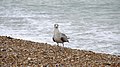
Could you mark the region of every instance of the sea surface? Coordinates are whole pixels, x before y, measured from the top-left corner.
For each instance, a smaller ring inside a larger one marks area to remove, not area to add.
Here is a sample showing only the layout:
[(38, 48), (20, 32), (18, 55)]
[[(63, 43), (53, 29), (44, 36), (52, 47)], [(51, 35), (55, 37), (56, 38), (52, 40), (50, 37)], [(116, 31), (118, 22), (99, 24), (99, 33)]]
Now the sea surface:
[(65, 47), (74, 48), (72, 49), (88, 50), (101, 53), (106, 53), (116, 55), (120, 55), (120, 0), (0, 0), (0, 35), (5, 36), (10, 36), (16, 38), (17, 38), (39, 42), (47, 43), (50, 44), (55, 45), (57, 44), (52, 41), (53, 33), (53, 25), (57, 23), (58, 25), (59, 23), (59, 30), (63, 33), (64, 33), (70, 38), (70, 42), (69, 43), (65, 43)]

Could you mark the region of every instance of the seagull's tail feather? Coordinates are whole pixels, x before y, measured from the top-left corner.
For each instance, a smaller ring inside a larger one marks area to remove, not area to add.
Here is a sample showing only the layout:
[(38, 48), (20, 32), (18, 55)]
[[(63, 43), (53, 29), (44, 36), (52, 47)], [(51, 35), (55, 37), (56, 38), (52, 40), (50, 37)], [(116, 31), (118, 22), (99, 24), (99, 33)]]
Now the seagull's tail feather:
[(70, 37), (67, 37), (67, 39), (70, 39)]

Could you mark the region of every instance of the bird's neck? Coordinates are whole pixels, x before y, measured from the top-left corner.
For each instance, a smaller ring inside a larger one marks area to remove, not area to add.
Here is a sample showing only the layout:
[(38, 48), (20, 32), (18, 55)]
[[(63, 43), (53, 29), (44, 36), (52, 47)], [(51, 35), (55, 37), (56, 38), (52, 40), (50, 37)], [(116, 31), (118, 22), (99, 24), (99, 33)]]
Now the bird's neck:
[(54, 32), (55, 35), (60, 33), (58, 28), (56, 28), (55, 27)]

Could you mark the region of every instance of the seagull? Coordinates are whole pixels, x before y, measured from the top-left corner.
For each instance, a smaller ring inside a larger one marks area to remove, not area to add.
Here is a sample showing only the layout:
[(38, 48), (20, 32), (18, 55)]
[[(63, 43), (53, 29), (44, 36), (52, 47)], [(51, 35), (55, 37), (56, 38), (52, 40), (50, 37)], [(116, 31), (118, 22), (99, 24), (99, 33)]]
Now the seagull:
[(65, 34), (60, 32), (58, 28), (59, 25), (58, 24), (54, 24), (54, 30), (53, 41), (57, 43), (58, 46), (60, 42), (61, 43), (63, 44), (63, 48), (64, 46), (64, 42), (69, 42), (68, 39), (69, 39)]

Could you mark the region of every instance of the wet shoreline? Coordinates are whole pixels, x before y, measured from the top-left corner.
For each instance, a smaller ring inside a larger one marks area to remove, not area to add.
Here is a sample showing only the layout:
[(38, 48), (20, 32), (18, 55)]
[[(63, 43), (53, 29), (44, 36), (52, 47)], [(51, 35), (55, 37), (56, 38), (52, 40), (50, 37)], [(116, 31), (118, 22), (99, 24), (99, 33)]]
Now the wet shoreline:
[(40, 67), (87, 67), (85, 66), (94, 67), (99, 67), (97, 66), (104, 67), (108, 66), (113, 67), (120, 67), (120, 56), (113, 55), (100, 53), (96, 53), (91, 51), (80, 50), (76, 49), (66, 48), (66, 47), (64, 48), (60, 46), (53, 45), (53, 46), (49, 44), (45, 43), (41, 43), (29, 41), (27, 40), (17, 39), (10, 37), (4, 36), (0, 36), (0, 66), (3, 67), (7, 67), (11, 66), (14, 67), (14, 66), (18, 67), (22, 66), (27, 67), (25, 66)]

